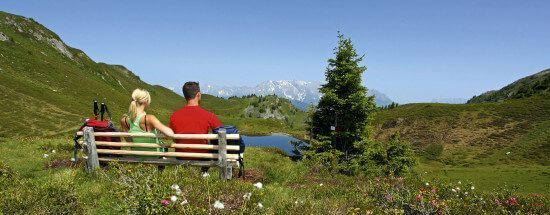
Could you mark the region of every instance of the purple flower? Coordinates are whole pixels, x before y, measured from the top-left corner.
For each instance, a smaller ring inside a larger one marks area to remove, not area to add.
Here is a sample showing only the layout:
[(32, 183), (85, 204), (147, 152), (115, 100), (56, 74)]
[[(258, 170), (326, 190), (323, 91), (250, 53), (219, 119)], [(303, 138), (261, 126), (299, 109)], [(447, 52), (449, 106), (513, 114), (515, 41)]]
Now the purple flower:
[(168, 205), (170, 203), (169, 200), (163, 199), (162, 201), (161, 199), (161, 204), (166, 205)]

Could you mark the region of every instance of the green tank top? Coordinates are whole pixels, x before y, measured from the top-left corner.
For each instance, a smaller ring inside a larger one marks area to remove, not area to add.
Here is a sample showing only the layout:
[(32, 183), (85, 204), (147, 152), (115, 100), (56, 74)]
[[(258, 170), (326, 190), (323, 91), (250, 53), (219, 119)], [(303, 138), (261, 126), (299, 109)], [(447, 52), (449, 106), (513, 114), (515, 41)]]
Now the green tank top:
[[(145, 116), (147, 114), (143, 114), (143, 115), (136, 116), (134, 120), (132, 122), (129, 117), (128, 119), (129, 125), (129, 133), (151, 133), (156, 134), (158, 133), (156, 129), (151, 130), (153, 131), (147, 132), (140, 128), (140, 122), (141, 118)], [(138, 137), (134, 137), (132, 138), (134, 143), (160, 143), (158, 138)], [(161, 148), (157, 148), (137, 147), (131, 147), (131, 150), (140, 151), (154, 151), (161, 152), (164, 150)], [(146, 158), (152, 156), (135, 156), (137, 157), (141, 157)]]

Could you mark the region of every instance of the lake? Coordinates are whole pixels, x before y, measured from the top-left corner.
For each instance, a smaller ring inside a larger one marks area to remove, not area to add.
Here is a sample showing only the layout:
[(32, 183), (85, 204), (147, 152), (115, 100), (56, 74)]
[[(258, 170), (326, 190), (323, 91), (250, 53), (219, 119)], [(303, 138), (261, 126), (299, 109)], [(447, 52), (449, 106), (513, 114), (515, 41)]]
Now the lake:
[(243, 140), (248, 148), (248, 146), (261, 147), (273, 147), (278, 148), (284, 151), (289, 155), (294, 155), (293, 150), (293, 146), (288, 142), (291, 141), (300, 141), (300, 140), (290, 136), (288, 136), (281, 134), (272, 134), (274, 135), (266, 136), (242, 136)]

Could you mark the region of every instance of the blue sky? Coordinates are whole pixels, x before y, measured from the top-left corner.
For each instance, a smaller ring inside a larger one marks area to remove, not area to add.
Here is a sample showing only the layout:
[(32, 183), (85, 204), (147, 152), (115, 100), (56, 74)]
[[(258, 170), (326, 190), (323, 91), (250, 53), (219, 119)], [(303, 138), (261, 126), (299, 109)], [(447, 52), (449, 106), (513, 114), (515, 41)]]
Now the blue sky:
[(369, 88), (377, 89), (396, 101), (402, 103), (430, 101), (435, 98), (467, 98), (486, 91), (500, 88), (515, 80), (550, 67), (550, 22), (547, 14), (550, 9), (550, 1), (270, 1), (154, 1), (34, 1), (0, 1), (0, 10), (33, 18), (58, 34), (68, 45), (81, 49), (96, 61), (125, 65), (149, 83), (178, 88), (186, 81), (193, 80), (215, 85), (253, 85), (266, 80), (324, 80), (324, 71), (337, 43), (337, 30), (351, 37), (358, 52), (365, 55), (364, 63), (368, 68), (363, 77), (363, 83)]

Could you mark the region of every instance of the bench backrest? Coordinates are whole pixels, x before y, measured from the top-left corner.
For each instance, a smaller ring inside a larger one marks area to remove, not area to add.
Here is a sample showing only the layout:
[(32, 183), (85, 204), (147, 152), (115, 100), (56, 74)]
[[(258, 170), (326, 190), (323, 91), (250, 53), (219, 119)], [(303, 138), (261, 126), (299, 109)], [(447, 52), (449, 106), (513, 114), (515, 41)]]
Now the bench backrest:
[[(86, 171), (92, 172), (99, 167), (99, 161), (118, 161), (159, 164), (186, 164), (202, 166), (216, 166), (220, 167), (220, 177), (230, 179), (232, 166), (236, 164), (239, 155), (235, 154), (228, 154), (227, 151), (239, 151), (239, 145), (227, 145), (227, 140), (237, 140), (240, 138), (239, 134), (226, 134), (225, 129), (220, 129), (217, 134), (175, 134), (173, 137), (169, 138), (162, 134), (142, 133), (112, 132), (94, 132), (93, 127), (86, 127), (81, 131), (76, 134), (84, 137), (82, 143), (86, 161)], [(218, 139), (218, 145), (195, 144), (172, 144), (169, 146), (161, 146), (155, 143), (108, 142), (104, 141), (96, 141), (94, 137), (119, 137), (122, 139), (126, 137), (144, 137), (172, 139), (203, 139), (207, 140)], [(106, 149), (103, 147), (133, 147), (156, 148), (198, 149), (203, 149), (217, 151), (217, 153), (207, 152), (209, 153), (191, 152), (166, 152)], [(191, 160), (160, 159), (160, 157), (186, 158), (199, 159), (214, 159), (212, 160)], [(120, 155), (147, 156), (152, 156), (152, 158), (143, 158), (123, 157)]]

